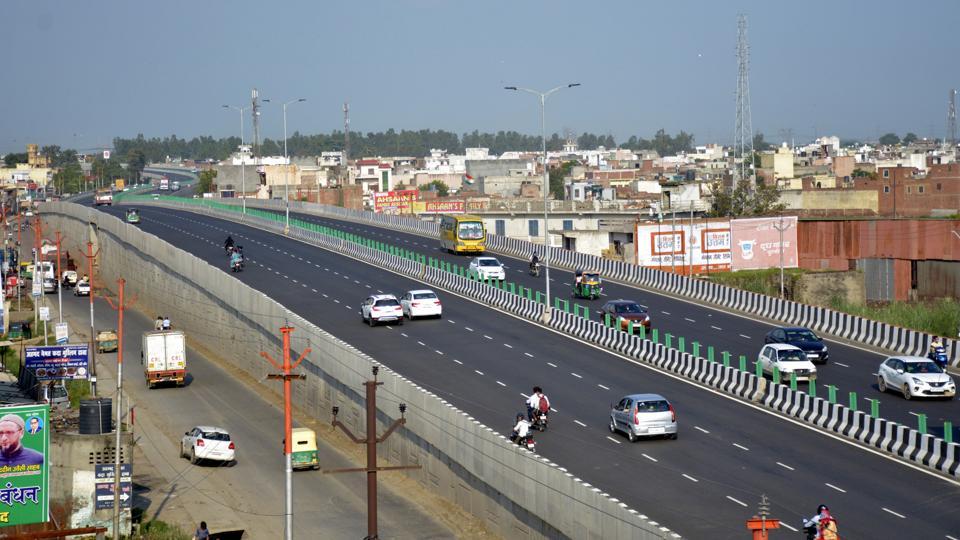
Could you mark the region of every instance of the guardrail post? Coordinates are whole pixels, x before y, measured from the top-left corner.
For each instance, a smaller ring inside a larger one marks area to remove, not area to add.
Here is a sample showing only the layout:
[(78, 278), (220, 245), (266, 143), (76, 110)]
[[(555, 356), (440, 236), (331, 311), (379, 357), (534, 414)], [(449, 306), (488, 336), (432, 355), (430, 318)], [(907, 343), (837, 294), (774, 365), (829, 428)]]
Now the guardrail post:
[(651, 330), (651, 340), (654, 344), (659, 342), (659, 329), (655, 328)]
[(634, 325), (628, 321), (627, 328), (627, 333), (632, 336), (633, 334), (634, 336)]
[(529, 300), (533, 300), (533, 289), (531, 288), (527, 288), (525, 292), (526, 294), (526, 298)]
[(834, 385), (826, 385), (828, 392), (828, 401), (831, 405), (836, 403), (836, 395), (837, 387)]
[(747, 369), (747, 359), (745, 355), (740, 355), (739, 358), (739, 367), (740, 371), (744, 371), (744, 373)]
[(692, 345), (692, 354), (696, 357), (700, 357), (700, 350), (701, 346), (699, 342), (693, 340)]
[(797, 377), (796, 372), (790, 372), (790, 386), (791, 390), (796, 391), (797, 389)]
[(516, 284), (512, 282), (511, 281), (508, 285), (509, 292), (512, 294), (517, 294), (516, 289)]
[(535, 298), (537, 303), (543, 303), (542, 297), (544, 296), (541, 292), (540, 290), (536, 291), (536, 296)]
[(607, 327), (611, 326), (611, 318), (609, 313), (605, 313), (604, 316), (604, 325)]
[(870, 416), (873, 418), (879, 418), (879, 406), (880, 402), (879, 399), (865, 398), (869, 401), (871, 405), (871, 409)]
[(758, 360), (754, 362), (755, 366), (755, 376), (759, 378), (763, 378), (763, 370), (762, 365), (759, 360)]
[(849, 392), (849, 408), (853, 411), (857, 411), (858, 404), (857, 393), (855, 392)]
[(673, 336), (672, 334), (668, 332), (664, 334), (664, 345), (668, 348), (672, 348), (672, 340)]
[(714, 346), (711, 345), (707, 347), (707, 358), (709, 362), (715, 362), (715, 351)]
[(640, 330), (640, 338), (645, 340), (646, 338), (647, 340), (647, 330), (645, 326), (641, 325)]
[(816, 384), (815, 379), (812, 379), (808, 381), (808, 395), (811, 397), (815, 398), (817, 394), (816, 389)]
[(725, 367), (729, 367), (730, 365), (730, 361), (731, 353), (727, 351), (723, 351), (722, 354), (722, 362)]
[(682, 337), (678, 337), (678, 348), (681, 353), (687, 352), (685, 350), (685, 338), (681, 336)]
[(917, 414), (918, 422), (918, 431), (923, 435), (927, 435), (927, 415), (923, 413)]
[(778, 366), (774, 363), (772, 370), (772, 379), (775, 384), (782, 384), (782, 378), (780, 370)]
[(953, 443), (953, 427), (951, 421), (944, 421), (943, 426), (943, 437), (946, 443), (950, 444)]

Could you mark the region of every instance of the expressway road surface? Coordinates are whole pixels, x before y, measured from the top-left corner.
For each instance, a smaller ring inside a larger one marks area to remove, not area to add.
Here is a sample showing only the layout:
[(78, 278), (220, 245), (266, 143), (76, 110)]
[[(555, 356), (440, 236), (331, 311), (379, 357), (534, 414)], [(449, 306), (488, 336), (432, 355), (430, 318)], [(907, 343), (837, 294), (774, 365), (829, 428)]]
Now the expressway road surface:
[[(153, 328), (153, 315), (127, 309), (125, 316), (124, 368), (123, 373), (125, 399), (131, 399), (136, 409), (136, 440), (157, 470), (167, 479), (143, 494), (150, 502), (144, 514), (192, 529), (199, 520), (206, 520), (215, 532), (233, 528), (245, 528), (250, 538), (278, 538), (283, 530), (284, 500), (284, 478), (282, 446), (283, 411), (280, 399), (266, 398), (222, 366), (192, 349), (188, 349), (188, 386), (147, 390), (140, 362), (140, 334)], [(298, 538), (342, 538), (363, 536), (366, 530), (366, 480), (363, 474), (324, 475), (321, 471), (297, 471), (294, 475), (294, 533)], [(395, 493), (382, 481), (379, 502), (379, 524), (382, 538), (453, 538), (457, 535), (410, 501), (409, 493)], [(206, 424), (226, 428), (236, 442), (238, 459), (234, 467), (211, 464), (191, 465), (188, 460), (178, 458), (180, 436), (193, 426)], [(89, 339), (89, 298), (73, 296), (71, 289), (63, 289), (64, 313), (76, 340)], [(116, 398), (116, 353), (98, 355), (100, 394)], [(320, 464), (325, 468), (352, 467), (357, 465), (321, 440), (319, 444)], [(95, 303), (96, 328), (117, 328), (117, 313), (99, 297)], [(317, 430), (330, 428), (325, 419), (313, 419), (305, 424)], [(163, 312), (176, 326), (177, 313)], [(47, 298), (56, 309), (56, 295)]]
[[(538, 436), (538, 451), (580, 477), (689, 538), (743, 538), (745, 519), (754, 514), (762, 492), (771, 497), (774, 515), (793, 528), (820, 503), (827, 502), (839, 517), (849, 538), (882, 538), (896, 532), (919, 538), (960, 538), (960, 489), (958, 485), (734, 400), (443, 291), (444, 319), (370, 328), (361, 322), (358, 305), (366, 295), (381, 292), (400, 293), (423, 284), (358, 261), (261, 230), (192, 213), (143, 206), (141, 228), (226, 270), (223, 242), (228, 233), (242, 245), (251, 263), (242, 274), (228, 274), (263, 292), (314, 323), (441, 396), (502, 433), (508, 433), (515, 413), (523, 409), (523, 397), (535, 383), (545, 387), (555, 409), (550, 430)], [(679, 441), (651, 440), (628, 445), (624, 437), (607, 432), (609, 404), (630, 392), (660, 392), (675, 404), (681, 428)], [(797, 533), (786, 528), (773, 538), (787, 538)], [(121, 207), (102, 210), (121, 216)]]
[[(743, 316), (683, 299), (631, 286), (605, 281), (603, 299), (593, 301), (573, 298), (570, 291), (574, 273), (565, 270), (551, 269), (551, 294), (591, 308), (597, 321), (601, 316), (599, 309), (605, 301), (615, 299), (634, 300), (649, 310), (654, 326), (664, 333), (685, 337), (688, 342), (698, 340), (705, 346), (714, 345), (718, 361), (721, 351), (730, 351), (733, 365), (738, 365), (739, 355), (746, 355), (751, 370), (764, 341), (764, 335), (776, 326), (749, 316)], [(857, 392), (861, 410), (870, 411), (870, 403), (864, 398), (879, 399), (881, 416), (913, 427), (917, 427), (917, 414), (926, 414), (931, 433), (941, 437), (944, 421), (954, 422), (954, 440), (960, 440), (960, 399), (905, 400), (899, 393), (881, 394), (877, 388), (875, 373), (885, 355), (844, 342), (829, 340), (830, 361), (818, 367), (818, 392), (825, 397), (826, 389), (823, 385), (838, 386), (838, 400), (848, 404), (847, 392)], [(293, 217), (375, 239), (466, 267), (471, 257), (449, 254), (440, 248), (438, 240), (382, 228), (292, 212)], [(496, 255), (507, 267), (508, 280), (528, 288), (543, 291), (545, 277), (534, 278), (527, 271), (527, 262), (505, 256)]]

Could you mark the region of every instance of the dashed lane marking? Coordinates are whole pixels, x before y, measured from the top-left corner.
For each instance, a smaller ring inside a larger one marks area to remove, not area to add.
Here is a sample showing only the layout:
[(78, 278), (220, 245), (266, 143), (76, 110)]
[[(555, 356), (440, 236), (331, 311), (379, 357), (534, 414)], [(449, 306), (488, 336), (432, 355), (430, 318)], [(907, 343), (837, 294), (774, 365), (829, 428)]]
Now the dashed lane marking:
[(483, 337), (489, 340), (492, 340), (493, 338), (487, 335), (484, 335)]
[(597, 386), (605, 390), (609, 390), (611, 389), (601, 384), (597, 384)]
[(711, 325), (711, 328), (719, 331), (722, 331), (722, 328), (715, 326)]
[(711, 433), (707, 430), (699, 426), (694, 426), (694, 428), (706, 434), (707, 434)]
[(458, 364), (463, 365), (463, 362), (460, 361), (456, 359), (454, 359), (452, 360)]
[(524, 355), (528, 356), (528, 357), (532, 358), (535, 357), (531, 354), (527, 352), (525, 352)]
[(744, 334), (739, 334), (739, 336), (744, 338), (747, 339), (753, 339), (749, 336)]
[(749, 448), (748, 448), (737, 443), (733, 443), (733, 447), (734, 446), (745, 451), (749, 451)]
[(473, 329), (469, 327), (465, 327), (465, 330), (472, 332), (474, 331)]
[(586, 427), (586, 424), (583, 423), (578, 420), (574, 420), (574, 422), (582, 427)]
[(606, 438), (611, 441), (617, 444), (622, 444), (621, 441), (619, 441), (609, 436), (606, 437)]
[(507, 343), (504, 343), (504, 346), (508, 348), (513, 348), (513, 346)]
[(825, 483), (825, 485), (833, 489), (842, 493), (846, 493), (846, 490), (843, 489), (833, 485), (829, 483)]
[(730, 496), (726, 496), (726, 498), (744, 507), (745, 507), (749, 506), (745, 503), (737, 499)]
[(484, 373), (478, 370), (475, 370), (476, 373), (482, 376), (484, 375)]
[(496, 383), (503, 387), (507, 387), (505, 386), (507, 385), (502, 382), (498, 380), (497, 379)]
[(796, 469), (795, 468), (788, 465), (782, 463), (778, 461), (779, 462), (776, 462), (777, 465), (782, 467), (791, 471), (793, 471)]
[(418, 344), (422, 346), (426, 346), (425, 345), (422, 341), (417, 341)]
[(838, 362), (834, 362), (834, 364), (843, 367), (847, 368), (851, 367), (849, 365)]
[(695, 320), (688, 318), (685, 317), (684, 319), (689, 322), (693, 323), (697, 322)]
[(885, 507), (881, 507), (883, 508), (881, 509), (893, 515), (902, 519), (906, 519), (906, 516), (903, 515), (899, 513), (889, 509)]
[(577, 373), (571, 372), (571, 375), (577, 378), (582, 379), (583, 377)]
[(552, 367), (555, 368), (558, 366), (550, 362), (547, 362), (547, 366), (548, 365)]
[(644, 453), (640, 454), (645, 458), (649, 460), (654, 462), (658, 462), (658, 460)]
[(696, 483), (700, 481), (697, 479), (684, 473), (682, 473), (682, 476)]

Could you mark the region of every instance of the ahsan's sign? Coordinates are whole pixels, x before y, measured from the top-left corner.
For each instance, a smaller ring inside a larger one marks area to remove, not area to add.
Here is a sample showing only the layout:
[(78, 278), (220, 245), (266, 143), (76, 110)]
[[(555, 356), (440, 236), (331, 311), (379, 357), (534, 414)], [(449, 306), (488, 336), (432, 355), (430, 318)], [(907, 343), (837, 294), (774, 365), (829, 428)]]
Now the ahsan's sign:
[(400, 190), (398, 191), (376, 192), (373, 194), (374, 200), (374, 210), (378, 213), (411, 213), (413, 203), (417, 201), (419, 197), (419, 190)]
[(460, 214), (465, 213), (465, 202), (461, 200), (440, 201), (442, 200), (432, 200), (430, 201), (422, 201), (413, 203), (413, 213), (418, 214)]

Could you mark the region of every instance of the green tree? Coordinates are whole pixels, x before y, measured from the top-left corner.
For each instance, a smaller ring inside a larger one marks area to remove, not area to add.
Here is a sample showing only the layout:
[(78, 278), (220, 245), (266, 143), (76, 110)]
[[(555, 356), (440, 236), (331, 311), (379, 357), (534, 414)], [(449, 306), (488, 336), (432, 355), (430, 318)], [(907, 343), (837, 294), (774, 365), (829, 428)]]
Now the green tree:
[(900, 138), (894, 133), (887, 133), (880, 137), (879, 142), (882, 145), (896, 145), (900, 143)]
[(753, 138), (753, 146), (755, 151), (762, 151), (769, 150), (773, 148), (773, 146), (765, 140), (763, 133), (758, 131)]
[(440, 197), (446, 197), (449, 192), (449, 188), (443, 181), (439, 180), (434, 180), (429, 183), (421, 186), (419, 188), (420, 191), (437, 191)]
[(779, 202), (779, 190), (774, 186), (759, 184), (752, 188), (749, 181), (745, 180), (739, 182), (732, 191), (718, 185), (714, 186), (711, 190), (712, 203), (710, 215), (714, 217), (743, 217), (768, 215), (780, 212), (785, 209), (785, 205)]
[(918, 136), (912, 132), (908, 132), (903, 138), (902, 140), (903, 144), (908, 145), (918, 140)]
[(75, 160), (66, 164), (55, 172), (53, 176), (54, 185), (59, 193), (78, 193), (81, 189), (83, 181), (82, 171), (79, 163)]
[(26, 153), (12, 153), (4, 155), (4, 162), (7, 167), (15, 167), (19, 163), (27, 163), (28, 157)]
[(201, 171), (198, 177), (198, 191), (201, 193), (208, 193), (212, 192), (214, 180), (217, 176), (217, 171), (212, 169)]
[(575, 161), (566, 161), (558, 167), (551, 169), (549, 173), (550, 192), (554, 199), (559, 200), (563, 200), (565, 195), (564, 184), (565, 179), (570, 175), (572, 167), (579, 163)]
[(140, 149), (134, 148), (127, 153), (127, 169), (129, 172), (132, 180), (138, 183), (143, 170), (147, 162), (146, 154)]

